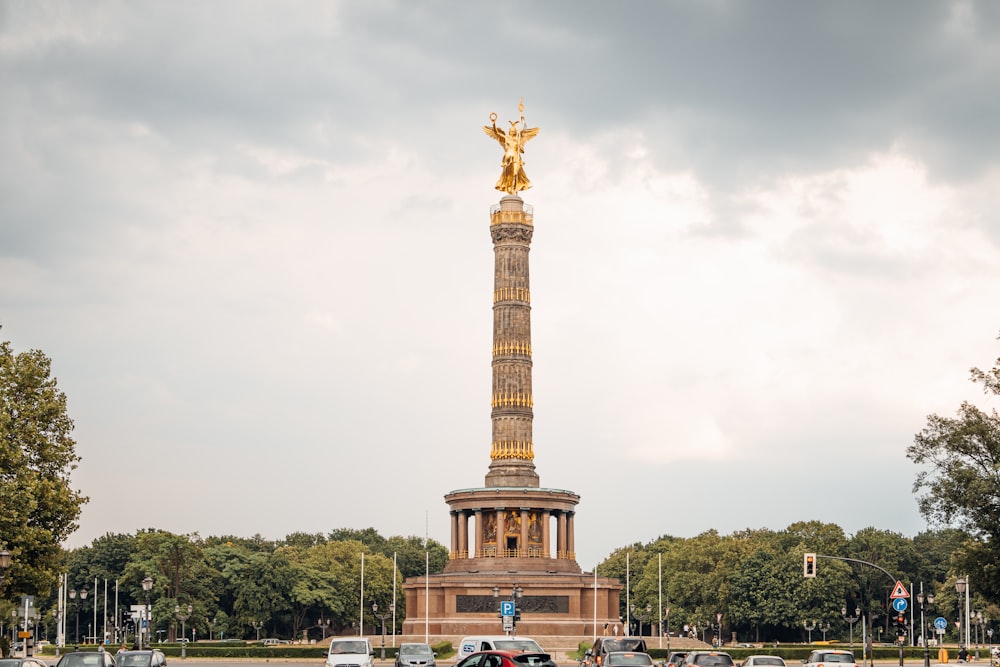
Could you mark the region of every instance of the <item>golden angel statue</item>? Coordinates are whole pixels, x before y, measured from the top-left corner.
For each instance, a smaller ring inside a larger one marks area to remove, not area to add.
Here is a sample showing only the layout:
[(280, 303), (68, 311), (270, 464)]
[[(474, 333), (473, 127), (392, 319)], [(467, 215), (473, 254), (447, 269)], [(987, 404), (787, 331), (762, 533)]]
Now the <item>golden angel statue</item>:
[(525, 123), (523, 98), (519, 104), (520, 117), (518, 121), (509, 121), (511, 126), (506, 133), (496, 125), (497, 113), (490, 113), (491, 125), (483, 127), (485, 133), (492, 138), (496, 139), (504, 149), (504, 155), (502, 161), (502, 173), (494, 188), (512, 195), (531, 187), (530, 181), (524, 172), (522, 155), (525, 143), (539, 134), (539, 128), (528, 128)]

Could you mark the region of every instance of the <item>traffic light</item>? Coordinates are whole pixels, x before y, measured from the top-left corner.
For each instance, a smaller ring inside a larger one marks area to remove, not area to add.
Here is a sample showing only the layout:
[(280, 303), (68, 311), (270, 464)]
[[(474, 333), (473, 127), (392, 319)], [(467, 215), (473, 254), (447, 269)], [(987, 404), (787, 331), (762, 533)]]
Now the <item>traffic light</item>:
[(906, 626), (906, 619), (904, 614), (900, 613), (895, 617), (895, 622), (898, 627), (902, 628)]
[(816, 575), (816, 553), (804, 553), (803, 570), (803, 576), (807, 578), (814, 578)]

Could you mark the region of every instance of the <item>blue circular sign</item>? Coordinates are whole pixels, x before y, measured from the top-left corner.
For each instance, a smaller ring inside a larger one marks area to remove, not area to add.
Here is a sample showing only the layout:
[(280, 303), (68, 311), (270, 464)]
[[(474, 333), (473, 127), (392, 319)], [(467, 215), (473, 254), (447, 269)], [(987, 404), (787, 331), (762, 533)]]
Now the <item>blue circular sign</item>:
[(934, 625), (936, 629), (941, 630), (947, 630), (947, 620), (943, 617), (937, 617), (934, 621)]
[(895, 611), (902, 613), (907, 609), (908, 604), (906, 598), (897, 598), (892, 600), (892, 606)]

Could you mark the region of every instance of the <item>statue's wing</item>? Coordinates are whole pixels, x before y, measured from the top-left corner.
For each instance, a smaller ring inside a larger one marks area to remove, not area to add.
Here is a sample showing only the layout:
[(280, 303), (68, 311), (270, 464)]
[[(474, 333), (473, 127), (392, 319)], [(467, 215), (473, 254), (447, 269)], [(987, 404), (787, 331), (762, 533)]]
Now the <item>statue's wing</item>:
[(490, 137), (498, 141), (501, 145), (505, 145), (505, 136), (503, 132), (493, 126), (483, 126), (484, 132)]
[(524, 129), (521, 133), (522, 145), (539, 134), (540, 128), (536, 127), (534, 128), (528, 128)]

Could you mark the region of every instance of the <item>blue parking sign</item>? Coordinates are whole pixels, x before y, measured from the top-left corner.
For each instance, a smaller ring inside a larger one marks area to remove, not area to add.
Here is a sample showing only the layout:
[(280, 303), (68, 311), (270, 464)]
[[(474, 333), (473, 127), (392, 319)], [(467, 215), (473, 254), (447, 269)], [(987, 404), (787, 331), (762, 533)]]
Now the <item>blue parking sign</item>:
[(515, 601), (501, 601), (500, 608), (501, 616), (509, 616), (513, 617), (515, 614)]

